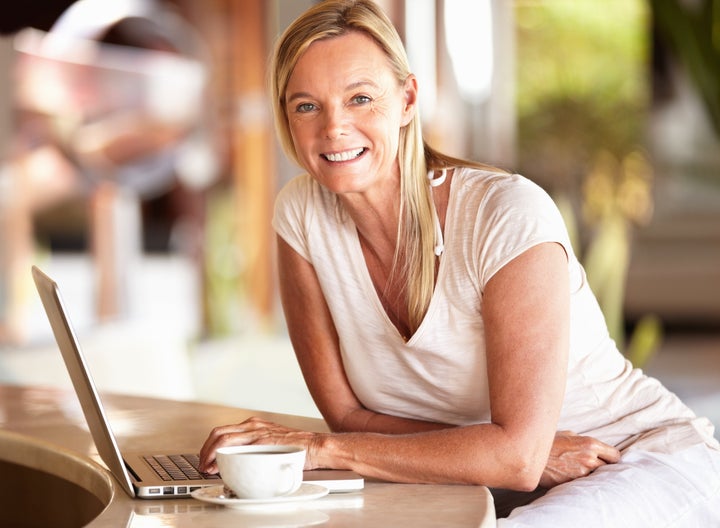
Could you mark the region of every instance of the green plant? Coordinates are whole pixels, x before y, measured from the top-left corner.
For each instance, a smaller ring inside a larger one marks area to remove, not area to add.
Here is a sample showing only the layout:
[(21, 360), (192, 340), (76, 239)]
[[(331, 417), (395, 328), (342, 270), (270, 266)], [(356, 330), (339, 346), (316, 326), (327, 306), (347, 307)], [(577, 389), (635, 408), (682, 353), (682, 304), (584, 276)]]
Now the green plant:
[(660, 34), (667, 41), (677, 57), (686, 69), (705, 105), (716, 135), (720, 138), (720, 0), (701, 0), (690, 2), (678, 0), (649, 0), (656, 25)]

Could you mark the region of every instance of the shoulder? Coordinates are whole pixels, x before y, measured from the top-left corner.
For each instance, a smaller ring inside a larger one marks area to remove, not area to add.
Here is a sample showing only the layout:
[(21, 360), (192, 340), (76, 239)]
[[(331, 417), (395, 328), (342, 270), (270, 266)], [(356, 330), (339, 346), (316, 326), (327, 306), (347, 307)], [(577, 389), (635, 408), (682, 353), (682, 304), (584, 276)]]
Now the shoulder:
[(324, 236), (317, 233), (327, 234), (343, 222), (335, 194), (329, 191), (307, 174), (301, 174), (286, 182), (278, 193), (275, 201), (272, 222), (272, 226), (278, 234), (288, 241), (292, 238), (306, 240), (313, 236)]
[(545, 209), (556, 210), (554, 201), (544, 189), (529, 179), (520, 174), (463, 167), (459, 167), (453, 177), (454, 192), (460, 208), (469, 208), (482, 214), (502, 214), (514, 211), (533, 211), (538, 212)]
[(273, 227), (282, 235), (285, 235), (290, 226), (297, 226), (307, 224), (314, 208), (312, 205), (312, 196), (314, 192), (313, 188), (314, 182), (310, 176), (306, 174), (302, 174), (293, 178), (283, 185), (276, 197), (274, 207), (272, 222)]
[(277, 195), (276, 201), (287, 201), (300, 199), (307, 196), (312, 190), (314, 181), (307, 173), (296, 176), (292, 178), (283, 185)]
[(567, 255), (572, 255), (572, 249), (563, 218), (553, 200), (547, 192), (529, 179), (517, 174), (461, 168), (453, 176), (454, 204), (452, 208), (455, 216), (454, 224), (464, 251), (478, 267), (477, 274), (483, 285), (503, 266), (528, 249), (543, 242), (558, 242), (565, 248)]
[(288, 181), (278, 192), (275, 202), (272, 220), (272, 225), (277, 234), (305, 259), (309, 261), (309, 251), (308, 236), (309, 226), (314, 222), (315, 208), (312, 203), (313, 186), (314, 182), (306, 173), (295, 177)]
[(301, 174), (294, 177), (282, 186), (277, 195), (275, 201), (275, 215), (285, 210), (295, 211), (296, 213), (314, 209), (323, 208), (334, 202), (332, 195), (320, 185), (308, 174)]

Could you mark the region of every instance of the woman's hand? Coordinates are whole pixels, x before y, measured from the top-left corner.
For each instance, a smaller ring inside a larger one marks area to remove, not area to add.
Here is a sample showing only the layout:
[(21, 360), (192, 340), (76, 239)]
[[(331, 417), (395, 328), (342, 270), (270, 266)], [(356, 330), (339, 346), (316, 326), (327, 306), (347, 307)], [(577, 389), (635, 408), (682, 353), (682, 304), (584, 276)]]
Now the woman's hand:
[(540, 480), (540, 487), (550, 488), (560, 484), (589, 474), (599, 467), (609, 463), (617, 463), (620, 459), (620, 453), (616, 448), (591, 437), (578, 435), (569, 431), (558, 431), (555, 436), (547, 464)]
[(322, 434), (303, 431), (290, 428), (255, 417), (253, 417), (241, 423), (216, 427), (211, 432), (200, 451), (200, 471), (213, 474), (218, 472), (218, 468), (214, 458), (218, 447), (254, 444), (285, 445), (295, 445), (305, 447), (307, 451), (305, 469), (315, 469), (317, 466), (314, 460), (317, 445)]

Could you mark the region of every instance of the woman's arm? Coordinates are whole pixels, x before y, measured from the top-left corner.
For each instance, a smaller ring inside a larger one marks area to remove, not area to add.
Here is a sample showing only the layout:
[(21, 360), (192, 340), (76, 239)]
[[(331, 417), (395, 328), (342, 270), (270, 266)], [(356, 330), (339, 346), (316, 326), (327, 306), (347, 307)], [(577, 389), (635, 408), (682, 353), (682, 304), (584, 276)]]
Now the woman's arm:
[(494, 445), (497, 462), (502, 466), (514, 468), (520, 480), (537, 484), (547, 461), (555, 434), (565, 390), (569, 347), (570, 296), (566, 253), (560, 244), (545, 243), (530, 248), (502, 268), (487, 283), (482, 305), (482, 314), (485, 330), (491, 410), (491, 422), (500, 429), (501, 445)]

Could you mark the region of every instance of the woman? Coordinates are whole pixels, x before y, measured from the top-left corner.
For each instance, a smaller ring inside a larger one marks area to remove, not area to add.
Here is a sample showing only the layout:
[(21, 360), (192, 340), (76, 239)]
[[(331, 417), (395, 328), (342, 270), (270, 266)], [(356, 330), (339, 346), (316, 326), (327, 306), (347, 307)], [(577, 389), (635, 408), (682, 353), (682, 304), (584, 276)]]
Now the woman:
[[(298, 431), (257, 419), (213, 429), (200, 453), (204, 469), (215, 473), (214, 451), (222, 445), (256, 443), (300, 443), (308, 448), (307, 468), (351, 469), (370, 477), (400, 482), (465, 483), (530, 493), (523, 501), (545, 494), (500, 522), (515, 526), (576, 526), (578, 511), (585, 523), (607, 526), (677, 526), (679, 515), (714, 523), (720, 519), (720, 451), (709, 422), (698, 418), (662, 386), (628, 365), (608, 336), (602, 316), (573, 252), (561, 217), (548, 195), (526, 179), (478, 164), (445, 156), (423, 144), (417, 108), (418, 87), (395, 29), (370, 0), (329, 0), (315, 5), (291, 25), (279, 40), (272, 68), (272, 94), (278, 132), (286, 152), (308, 172), (288, 183), (277, 198), (273, 224), (277, 232), (281, 296), (292, 343), (310, 392), (333, 433), (323, 434)], [(686, 486), (677, 484), (678, 474), (694, 481)], [(656, 501), (637, 507), (648, 495)]]

